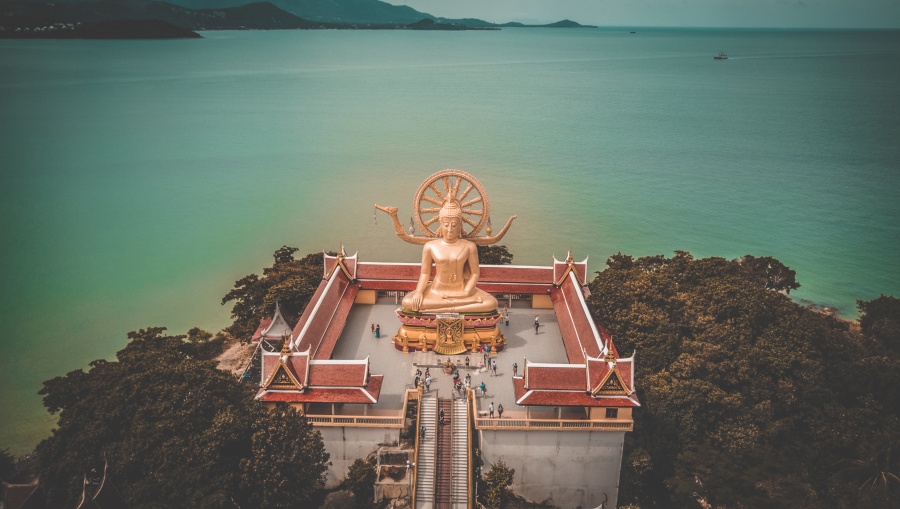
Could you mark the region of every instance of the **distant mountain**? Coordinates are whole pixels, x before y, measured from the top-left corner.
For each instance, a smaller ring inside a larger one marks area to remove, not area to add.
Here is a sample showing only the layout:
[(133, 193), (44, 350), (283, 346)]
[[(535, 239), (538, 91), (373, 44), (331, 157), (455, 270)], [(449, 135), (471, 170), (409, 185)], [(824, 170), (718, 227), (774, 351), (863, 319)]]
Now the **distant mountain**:
[[(9, 29), (46, 26), (54, 24), (67, 24), (105, 22), (113, 20), (160, 20), (183, 29), (196, 30), (330, 28), (328, 24), (310, 22), (283, 11), (268, 2), (249, 4), (231, 8), (193, 10), (163, 2), (152, 0), (105, 0), (87, 3), (36, 3), (19, 0), (0, 3), (0, 26)], [(143, 28), (150, 25), (129, 24), (128, 26)], [(104, 25), (101, 29), (109, 28)]]
[[(374, 25), (408, 25), (426, 18), (436, 18), (428, 14), (419, 12), (409, 6), (397, 6), (378, 0), (272, 0), (273, 4), (285, 11), (310, 21), (339, 24)], [(248, 0), (171, 0), (174, 4), (192, 9), (217, 9), (242, 5)]]
[(138, 20), (157, 19), (188, 30), (354, 28), (385, 29), (438, 30), (496, 29), (507, 27), (539, 26), (565, 28), (584, 27), (576, 22), (565, 20), (548, 25), (525, 25), (518, 23), (496, 24), (473, 18), (456, 19), (438, 18), (405, 6), (397, 6), (378, 0), (272, 0), (260, 3), (247, 3), (248, 0), (168, 0), (172, 3), (152, 0), (51, 0), (4, 0), (0, 0), (0, 37), (8, 36), (10, 30), (62, 24), (84, 23), (114, 20)]
[(556, 28), (598, 28), (594, 25), (582, 25), (574, 21), (573, 21), (567, 19), (553, 23), (544, 25), (533, 25), (537, 27)]

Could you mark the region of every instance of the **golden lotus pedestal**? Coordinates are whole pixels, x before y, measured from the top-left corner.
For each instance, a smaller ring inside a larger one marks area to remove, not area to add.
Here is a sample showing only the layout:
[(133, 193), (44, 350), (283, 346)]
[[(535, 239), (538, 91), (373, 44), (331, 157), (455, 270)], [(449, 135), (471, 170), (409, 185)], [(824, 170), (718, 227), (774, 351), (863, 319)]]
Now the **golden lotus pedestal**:
[(398, 310), (397, 314), (402, 326), (392, 340), (396, 348), (404, 353), (411, 351), (427, 351), (432, 350), (441, 355), (453, 355), (476, 351), (485, 346), (490, 346), (492, 351), (500, 351), (507, 343), (498, 326), (502, 317), (501, 313), (477, 314), (443, 313), (439, 314), (419, 314)]

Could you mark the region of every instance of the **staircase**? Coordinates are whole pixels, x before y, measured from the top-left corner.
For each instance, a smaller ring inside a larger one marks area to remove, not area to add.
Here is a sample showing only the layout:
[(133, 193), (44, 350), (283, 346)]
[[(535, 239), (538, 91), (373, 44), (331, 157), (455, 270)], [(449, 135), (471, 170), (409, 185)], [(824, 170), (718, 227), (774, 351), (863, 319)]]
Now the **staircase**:
[(451, 509), (468, 509), (468, 456), (470, 451), (468, 437), (469, 429), (468, 406), (465, 398), (453, 400), (452, 420), (447, 426), (451, 426), (452, 432), (451, 444), (452, 474)]
[(438, 427), (437, 437), (438, 441), (437, 450), (437, 454), (435, 488), (435, 509), (451, 509), (452, 467), (451, 434), (452, 419), (451, 414), (451, 400), (443, 399), (439, 401), (439, 409), (443, 410), (445, 415), (445, 420), (444, 425)]
[(438, 401), (436, 393), (422, 395), (421, 402), (419, 426), (425, 426), (425, 438), (419, 437), (419, 453), (416, 468), (417, 473), (416, 490), (416, 509), (435, 509), (435, 465), (437, 437)]

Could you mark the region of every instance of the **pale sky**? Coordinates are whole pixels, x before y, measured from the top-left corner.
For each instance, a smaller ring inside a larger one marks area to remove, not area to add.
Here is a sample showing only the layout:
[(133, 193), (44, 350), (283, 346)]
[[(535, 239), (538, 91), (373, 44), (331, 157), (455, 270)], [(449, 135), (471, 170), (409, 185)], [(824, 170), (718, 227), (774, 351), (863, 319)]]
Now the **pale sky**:
[(438, 17), (453, 18), (473, 17), (492, 22), (520, 21), (530, 23), (545, 23), (568, 19), (584, 24), (607, 26), (738, 27), (860, 28), (900, 28), (900, 0), (385, 0), (393, 4), (406, 5)]

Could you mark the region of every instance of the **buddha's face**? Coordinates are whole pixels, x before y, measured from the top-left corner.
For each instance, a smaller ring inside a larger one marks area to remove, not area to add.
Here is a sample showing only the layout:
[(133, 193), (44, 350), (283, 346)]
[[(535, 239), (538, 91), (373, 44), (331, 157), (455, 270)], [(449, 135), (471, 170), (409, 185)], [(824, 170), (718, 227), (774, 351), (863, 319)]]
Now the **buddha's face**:
[(440, 225), (441, 233), (444, 239), (450, 241), (454, 241), (458, 239), (460, 235), (460, 226), (461, 228), (460, 218), (456, 217), (440, 217)]

